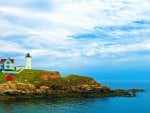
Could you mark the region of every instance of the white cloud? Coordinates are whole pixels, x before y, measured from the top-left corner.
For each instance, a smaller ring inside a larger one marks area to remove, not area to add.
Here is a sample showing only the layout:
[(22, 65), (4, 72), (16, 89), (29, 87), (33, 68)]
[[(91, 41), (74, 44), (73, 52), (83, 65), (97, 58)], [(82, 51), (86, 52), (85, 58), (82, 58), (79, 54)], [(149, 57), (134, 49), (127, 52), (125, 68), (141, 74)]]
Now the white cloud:
[[(150, 30), (148, 26), (146, 28), (128, 31), (114, 30), (116, 31), (106, 30), (102, 28), (104, 27), (130, 25), (135, 21), (140, 20), (149, 20), (150, 16), (148, 12), (150, 9), (149, 4), (149, 0), (93, 0), (47, 0), (47, 4), (48, 2), (53, 7), (47, 11), (38, 10), (34, 10), (27, 5), (32, 3), (30, 2), (36, 2), (36, 0), (14, 0), (6, 1), (2, 0), (0, 4), (0, 38), (1, 38), (0, 42), (1, 46), (0, 51), (9, 51), (23, 53), (30, 51), (33, 56), (38, 58), (43, 56), (46, 57), (59, 58), (62, 62), (67, 59), (76, 61), (79, 60), (79, 63), (87, 60), (92, 59), (99, 57), (104, 58), (109, 58), (110, 53), (114, 55), (120, 53), (142, 51), (142, 50), (150, 51), (150, 42), (147, 37), (139, 37), (127, 39), (126, 40), (119, 36), (129, 35), (130, 34), (134, 36), (142, 34)], [(101, 27), (105, 32), (110, 35), (112, 39), (115, 34), (119, 41), (112, 40), (108, 41), (104, 36), (103, 40), (99, 39), (88, 39), (82, 40), (73, 38), (72, 36), (93, 31), (97, 27)], [(22, 36), (22, 43), (18, 42), (14, 38), (14, 36), (12, 40), (12, 35), (17, 35)], [(124, 41), (128, 42), (127, 45), (123, 44)], [(3, 40), (7, 38), (7, 42)], [(14, 21), (10, 18), (13, 17)]]
[(0, 46), (1, 44), (0, 51), (1, 52), (17, 52), (22, 53), (24, 49), (20, 48), (22, 47), (17, 43), (9, 41), (5, 42), (7, 41), (0, 40)]

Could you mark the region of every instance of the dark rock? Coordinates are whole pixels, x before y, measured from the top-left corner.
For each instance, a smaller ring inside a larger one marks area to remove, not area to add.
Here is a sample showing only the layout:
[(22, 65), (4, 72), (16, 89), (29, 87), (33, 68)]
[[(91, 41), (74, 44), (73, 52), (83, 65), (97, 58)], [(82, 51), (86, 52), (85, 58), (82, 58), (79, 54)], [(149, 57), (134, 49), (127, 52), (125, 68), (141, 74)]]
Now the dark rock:
[(7, 82), (5, 83), (0, 85), (0, 97), (4, 97), (3, 96), (7, 97), (24, 98), (43, 98), (68, 97), (88, 97), (86, 98), (93, 97), (112, 97), (117, 96), (132, 97), (136, 96), (137, 91), (138, 92), (145, 91), (142, 89), (132, 89), (126, 90), (120, 89), (112, 90), (107, 86), (103, 86), (95, 82), (81, 84), (77, 85), (69, 86), (64, 86), (56, 85), (58, 84), (49, 87), (45, 86), (44, 85), (37, 88), (34, 85), (30, 84), (21, 83), (15, 82)]

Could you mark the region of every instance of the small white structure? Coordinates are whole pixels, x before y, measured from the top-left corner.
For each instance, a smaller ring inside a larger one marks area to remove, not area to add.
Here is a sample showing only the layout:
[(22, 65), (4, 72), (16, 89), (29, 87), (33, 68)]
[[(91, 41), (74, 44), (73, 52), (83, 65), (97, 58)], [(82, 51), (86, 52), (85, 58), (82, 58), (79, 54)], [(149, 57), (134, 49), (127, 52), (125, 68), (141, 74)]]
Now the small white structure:
[(25, 66), (15, 66), (15, 70), (21, 70), (25, 69)]
[(32, 59), (30, 54), (28, 52), (25, 58), (26, 62), (25, 69), (32, 69), (31, 64), (31, 59)]

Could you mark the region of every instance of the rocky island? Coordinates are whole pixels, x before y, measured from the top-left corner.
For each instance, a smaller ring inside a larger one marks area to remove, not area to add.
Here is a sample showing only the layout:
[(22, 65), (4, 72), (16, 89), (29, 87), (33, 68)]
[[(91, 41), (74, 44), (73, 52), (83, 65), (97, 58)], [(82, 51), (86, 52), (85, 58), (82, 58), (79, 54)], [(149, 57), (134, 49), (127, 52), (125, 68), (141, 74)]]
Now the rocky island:
[(19, 98), (63, 98), (68, 97), (66, 98), (83, 97), (109, 97), (120, 96), (131, 97), (136, 96), (137, 91), (138, 92), (143, 91), (142, 89), (131, 89), (127, 90), (119, 89), (113, 90), (108, 86), (104, 86), (96, 81), (92, 78), (84, 76), (76, 75), (70, 74), (72, 75), (65, 76), (61, 76), (59, 72), (57, 71), (50, 71), (38, 70), (26, 69), (21, 72), (21, 73), (13, 75), (14, 79), (13, 81), (6, 81), (6, 74), (0, 73), (0, 99)]

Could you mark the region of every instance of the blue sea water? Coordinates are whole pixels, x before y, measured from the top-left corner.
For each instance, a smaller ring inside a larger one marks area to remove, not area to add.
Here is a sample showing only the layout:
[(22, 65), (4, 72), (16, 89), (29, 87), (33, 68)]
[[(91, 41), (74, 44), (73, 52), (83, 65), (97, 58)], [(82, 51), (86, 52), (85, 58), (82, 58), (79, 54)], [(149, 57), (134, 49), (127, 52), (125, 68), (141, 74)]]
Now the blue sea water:
[(16, 100), (0, 101), (0, 113), (150, 113), (150, 82), (103, 82), (103, 83), (108, 85), (112, 87), (113, 89), (120, 88), (128, 89), (129, 88), (142, 88), (146, 90), (145, 92), (138, 93), (137, 97), (119, 97), (99, 98), (73, 98), (50, 99), (22, 100)]

